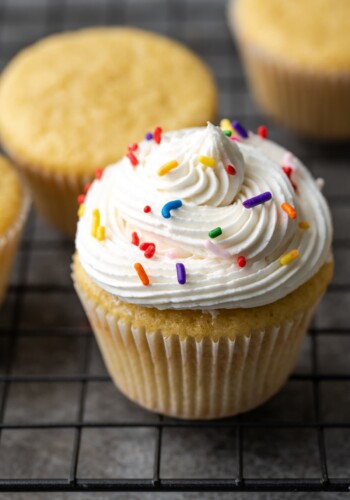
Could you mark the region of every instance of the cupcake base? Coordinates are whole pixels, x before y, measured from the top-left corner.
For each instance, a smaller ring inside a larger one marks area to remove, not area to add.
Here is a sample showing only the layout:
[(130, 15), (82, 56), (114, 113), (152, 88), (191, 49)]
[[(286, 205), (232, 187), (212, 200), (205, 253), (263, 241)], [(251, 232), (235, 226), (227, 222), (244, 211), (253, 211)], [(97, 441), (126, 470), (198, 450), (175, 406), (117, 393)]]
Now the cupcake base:
[[(76, 257), (73, 268), (73, 277), (76, 289), (90, 322), (111, 377), (119, 389), (129, 398), (149, 410), (166, 415), (189, 419), (212, 419), (231, 416), (258, 406), (278, 391), (293, 369), (301, 343), (306, 332), (315, 306), (326, 287), (332, 273), (332, 264), (326, 264), (312, 280), (298, 290), (305, 307), (295, 309), (295, 292), (275, 303), (282, 302), (290, 297), (292, 314), (276, 323), (269, 321), (271, 309), (267, 306), (250, 310), (241, 310), (243, 315), (237, 322), (235, 318), (235, 310), (217, 313), (232, 319), (232, 329), (220, 328), (220, 321), (200, 311), (192, 311), (188, 313), (207, 323), (212, 335), (207, 335), (205, 325), (202, 329), (202, 335), (190, 326), (194, 322), (188, 321), (185, 332), (174, 319), (182, 313), (178, 311), (156, 311), (120, 302), (97, 286), (90, 280)], [(161, 313), (160, 324), (154, 319), (156, 312)], [(163, 329), (159, 328), (164, 316), (168, 316)], [(262, 325), (260, 313), (265, 317), (265, 326)], [(310, 289), (314, 290), (314, 296), (310, 296)], [(255, 321), (259, 327), (254, 329)]]
[(0, 236), (0, 306), (3, 301), (6, 291), (10, 273), (12, 269), (13, 263), (26, 219), (29, 211), (30, 203), (30, 198), (25, 188), (23, 191), (23, 198), (21, 210), (16, 219), (4, 235)]

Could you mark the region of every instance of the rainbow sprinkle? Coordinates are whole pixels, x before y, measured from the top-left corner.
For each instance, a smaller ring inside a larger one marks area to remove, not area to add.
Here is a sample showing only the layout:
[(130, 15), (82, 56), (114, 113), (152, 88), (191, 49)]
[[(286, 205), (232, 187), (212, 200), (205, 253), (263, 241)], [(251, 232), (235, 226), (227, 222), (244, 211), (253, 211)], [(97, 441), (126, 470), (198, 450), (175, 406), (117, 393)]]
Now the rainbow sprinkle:
[(162, 137), (162, 128), (160, 127), (156, 127), (153, 133), (153, 137), (154, 141), (158, 144), (160, 144)]
[(257, 131), (259, 136), (264, 139), (267, 139), (268, 133), (267, 127), (265, 126), (259, 126)]
[(95, 177), (97, 180), (101, 180), (103, 173), (103, 169), (99, 168), (97, 169), (96, 169), (95, 173)]
[(94, 209), (92, 213), (92, 220), (91, 235), (96, 238), (97, 236), (97, 232), (98, 228), (100, 225), (100, 212), (98, 209)]
[(134, 246), (139, 246), (140, 241), (137, 232), (132, 232), (131, 239), (131, 244), (136, 245)]
[(85, 205), (83, 204), (82, 203), (79, 207), (77, 214), (79, 218), (83, 217), (83, 216), (85, 212)]
[(128, 150), (132, 152), (136, 151), (138, 149), (138, 145), (139, 144), (133, 143), (128, 146)]
[(236, 169), (231, 165), (226, 165), (225, 169), (228, 174), (231, 175), (235, 175), (236, 173)]
[(174, 169), (179, 165), (177, 161), (175, 160), (171, 160), (158, 169), (157, 173), (158, 173), (159, 176), (162, 176), (166, 174)]
[(103, 226), (98, 226), (97, 228), (97, 232), (96, 237), (98, 241), (102, 241), (105, 240), (105, 227)]
[(297, 249), (293, 249), (288, 253), (282, 256), (279, 260), (280, 264), (283, 265), (287, 265), (299, 257), (299, 252)]
[(151, 211), (151, 207), (148, 205), (146, 205), (143, 210), (145, 214), (146, 213), (150, 213)]
[(156, 248), (155, 244), (151, 243), (149, 243), (144, 253), (145, 258), (149, 259), (153, 257), (155, 253), (156, 249)]
[(237, 263), (239, 267), (244, 268), (246, 265), (246, 258), (243, 256), (239, 256), (237, 259)]
[(171, 210), (177, 209), (181, 207), (182, 207), (182, 201), (180, 200), (172, 200), (174, 201), (167, 202), (163, 207), (161, 211), (162, 216), (167, 219), (171, 217)]
[(177, 280), (180, 285), (184, 285), (186, 282), (186, 270), (184, 264), (180, 263), (176, 263)]
[(231, 137), (232, 133), (231, 130), (225, 130), (223, 131), (225, 136), (230, 137)]
[(220, 121), (220, 125), (221, 129), (225, 132), (230, 131), (231, 133), (231, 135), (234, 131), (231, 123), (229, 119), (225, 118)]
[(216, 227), (218, 228), (215, 228), (210, 231), (209, 230), (208, 236), (213, 239), (216, 238), (222, 234), (222, 230), (221, 227)]
[(85, 201), (86, 196), (84, 194), (80, 194), (77, 199), (79, 205), (84, 203)]
[(130, 161), (130, 162), (133, 166), (137, 166), (139, 163), (138, 159), (136, 157), (132, 152), (128, 152), (126, 155), (126, 156)]
[(91, 183), (87, 183), (84, 187), (84, 192), (87, 193), (89, 192), (87, 191), (89, 191), (91, 187)]
[(235, 131), (241, 137), (245, 139), (246, 139), (250, 136), (249, 135), (246, 129), (237, 121), (233, 121), (232, 124), (233, 127)]
[(306, 221), (301, 221), (298, 223), (298, 227), (301, 229), (302, 229), (306, 230), (310, 228), (310, 224)]
[(272, 195), (271, 192), (265, 192), (261, 194), (246, 200), (243, 202), (243, 206), (248, 209), (257, 206), (266, 202), (272, 199)]
[(199, 162), (205, 165), (206, 166), (213, 168), (215, 167), (216, 162), (214, 158), (207, 156), (199, 156)]
[(134, 269), (135, 269), (141, 281), (144, 286), (148, 286), (150, 283), (149, 278), (141, 263), (135, 263), (134, 265)]
[(149, 141), (153, 140), (153, 136), (152, 132), (148, 132), (145, 134), (145, 138), (148, 142)]
[(281, 204), (281, 208), (286, 212), (289, 218), (294, 219), (296, 218), (296, 212), (294, 208), (289, 203), (285, 202)]

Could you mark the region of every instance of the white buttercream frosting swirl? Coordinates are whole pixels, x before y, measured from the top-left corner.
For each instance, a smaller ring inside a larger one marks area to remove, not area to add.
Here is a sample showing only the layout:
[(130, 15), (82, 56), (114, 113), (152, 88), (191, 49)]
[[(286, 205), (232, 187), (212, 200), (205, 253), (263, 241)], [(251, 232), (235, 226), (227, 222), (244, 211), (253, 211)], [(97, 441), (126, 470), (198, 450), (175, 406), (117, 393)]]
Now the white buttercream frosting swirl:
[[(236, 142), (225, 136), (220, 128), (209, 124), (206, 128), (188, 129), (164, 134), (160, 144), (150, 141), (141, 142), (134, 153), (140, 164), (133, 166), (127, 157), (106, 169), (101, 180), (94, 181), (85, 201), (85, 213), (78, 225), (76, 244), (81, 264), (92, 279), (101, 287), (121, 300), (149, 307), (164, 309), (210, 309), (251, 307), (264, 305), (276, 301), (296, 289), (314, 275), (325, 262), (330, 254), (332, 235), (332, 226), (328, 206), (310, 173), (296, 157), (289, 155), (293, 182), (298, 187), (295, 191), (290, 180), (281, 167), (287, 150), (251, 133), (245, 142)], [(153, 258), (147, 259), (139, 247), (131, 244), (132, 232), (137, 232), (140, 242), (152, 242), (157, 246)], [(105, 227), (105, 241), (99, 241), (91, 235), (93, 209), (100, 210), (100, 224)], [(273, 199), (253, 208), (244, 208), (243, 201), (269, 191)], [(164, 204), (173, 200), (182, 200), (182, 207), (172, 211), (170, 219), (164, 218), (161, 212)], [(150, 286), (143, 285), (134, 269), (136, 261), (142, 264), (150, 280)], [(281, 265), (279, 258), (294, 249), (299, 250), (299, 257), (287, 265)], [(184, 264), (186, 271), (186, 284), (179, 285), (175, 265), (180, 262)], [(176, 161), (177, 166), (163, 176), (158, 174), (160, 168), (170, 161)], [(295, 208), (297, 217), (292, 220), (281, 207), (284, 202)], [(213, 240), (208, 233), (219, 226), (223, 233)], [(207, 166), (201, 160), (202, 156), (214, 159), (215, 166)], [(241, 269), (237, 263), (238, 256), (244, 256), (247, 265)], [(299, 221), (307, 221), (311, 226), (306, 230), (299, 227)], [(234, 167), (236, 175), (230, 175), (226, 170), (227, 164)], [(143, 209), (148, 204), (152, 211), (146, 214)]]

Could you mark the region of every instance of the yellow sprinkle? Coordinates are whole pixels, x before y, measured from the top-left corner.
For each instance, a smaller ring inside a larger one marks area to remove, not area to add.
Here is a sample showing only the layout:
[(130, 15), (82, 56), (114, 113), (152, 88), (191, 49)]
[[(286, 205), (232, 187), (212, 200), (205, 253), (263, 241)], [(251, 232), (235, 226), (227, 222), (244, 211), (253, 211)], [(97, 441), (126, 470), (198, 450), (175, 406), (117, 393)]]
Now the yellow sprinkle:
[(99, 241), (103, 241), (105, 238), (105, 227), (103, 226), (98, 226), (97, 231), (97, 236), (96, 236)]
[(94, 209), (92, 213), (93, 217), (92, 224), (91, 232), (92, 236), (96, 238), (97, 236), (97, 230), (100, 224), (100, 213), (98, 209)]
[(305, 229), (305, 230), (310, 228), (310, 224), (306, 221), (302, 221), (300, 222), (299, 222), (298, 226), (300, 227), (298, 228), (304, 229)]
[(199, 158), (199, 162), (209, 167), (214, 168), (216, 163), (214, 158), (207, 156), (200, 156)]
[(79, 218), (83, 217), (85, 210), (85, 205), (83, 204), (82, 203), (79, 207), (77, 214)]
[(161, 167), (159, 168), (157, 173), (158, 173), (159, 176), (162, 176), (166, 174), (177, 167), (178, 166), (178, 162), (176, 160), (172, 160), (165, 164)]
[(281, 257), (279, 261), (281, 265), (287, 265), (297, 258), (299, 255), (299, 251), (296, 249), (293, 250)]
[(230, 130), (234, 135), (234, 130), (231, 123), (229, 119), (225, 118), (220, 121), (220, 126), (222, 129), (223, 130)]

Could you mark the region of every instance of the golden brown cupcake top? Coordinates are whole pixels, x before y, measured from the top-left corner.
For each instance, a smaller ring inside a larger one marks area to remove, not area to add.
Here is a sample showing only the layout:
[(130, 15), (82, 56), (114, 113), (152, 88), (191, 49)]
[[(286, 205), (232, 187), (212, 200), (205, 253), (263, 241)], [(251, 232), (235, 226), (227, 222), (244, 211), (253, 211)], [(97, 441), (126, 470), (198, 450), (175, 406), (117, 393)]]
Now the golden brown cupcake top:
[(234, 18), (235, 26), (239, 35), (246, 42), (268, 54), (307, 69), (330, 72), (335, 71), (350, 71), (350, 0), (306, 0), (302, 1), (290, 0), (231, 0), (230, 13)]
[(166, 130), (204, 124), (208, 120), (213, 119), (216, 112), (216, 89), (210, 72), (197, 56), (180, 44), (162, 36), (130, 28), (97, 28), (51, 36), (20, 52), (5, 70), (0, 81), (0, 137), (5, 147), (14, 158), (23, 164), (61, 173), (77, 175), (91, 175), (99, 167), (103, 167), (123, 156), (128, 142), (142, 139), (146, 130), (152, 131), (159, 123)]

